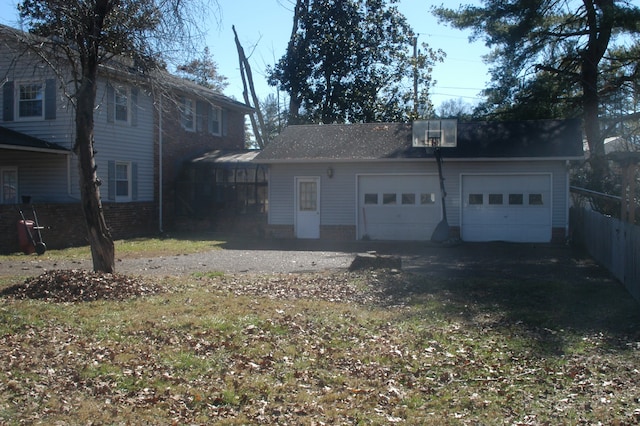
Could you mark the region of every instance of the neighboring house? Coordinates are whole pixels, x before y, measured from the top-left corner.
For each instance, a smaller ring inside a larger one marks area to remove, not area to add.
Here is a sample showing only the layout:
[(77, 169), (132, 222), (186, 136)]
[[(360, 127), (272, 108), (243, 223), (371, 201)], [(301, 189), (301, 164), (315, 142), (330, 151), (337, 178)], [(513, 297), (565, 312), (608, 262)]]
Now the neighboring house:
[[(244, 115), (252, 110), (245, 105), (193, 83), (168, 75), (162, 78), (165, 90), (159, 95), (137, 74), (116, 63), (116, 67), (102, 66), (98, 87), (94, 130), (97, 172), (102, 183), (101, 194), (106, 220), (115, 238), (147, 234), (171, 227), (175, 221), (175, 181), (184, 162), (211, 150), (220, 148), (240, 150), (244, 148)], [(64, 85), (69, 84), (69, 75), (59, 76), (36, 55), (22, 47), (16, 40), (23, 33), (0, 25), (0, 104), (2, 108), (0, 129), (0, 252), (17, 250), (16, 224), (21, 208), (31, 217), (31, 208), (20, 204), (34, 203), (41, 223), (47, 227), (43, 232), (47, 245), (53, 247), (84, 243), (86, 234), (80, 201), (77, 159), (73, 151), (75, 136), (75, 114)]]
[[(268, 235), (286, 238), (302, 238), (398, 240), (428, 240), (443, 216), (437, 166), (432, 149), (412, 147), (412, 128), (410, 124), (374, 123), (366, 124), (288, 126), (254, 161), (269, 165), (269, 192)], [(567, 235), (569, 212), (569, 161), (583, 159), (581, 122), (577, 120), (540, 121), (457, 123), (457, 147), (441, 148), (445, 181), (447, 218), (453, 234), (465, 241), (488, 241), (539, 242), (562, 241)]]

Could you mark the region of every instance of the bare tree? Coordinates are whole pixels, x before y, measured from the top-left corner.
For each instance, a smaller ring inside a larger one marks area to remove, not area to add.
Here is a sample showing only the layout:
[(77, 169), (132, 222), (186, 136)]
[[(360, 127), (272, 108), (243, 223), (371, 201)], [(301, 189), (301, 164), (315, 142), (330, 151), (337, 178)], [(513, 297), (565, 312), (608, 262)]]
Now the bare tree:
[(179, 53), (189, 52), (198, 35), (198, 26), (206, 15), (205, 10), (209, 5), (206, 0), (90, 0), (80, 1), (58, 0), (23, 0), (18, 7), (23, 23), (35, 37), (26, 37), (25, 41), (50, 65), (59, 76), (71, 74), (72, 88), (69, 96), (75, 108), (75, 122), (76, 138), (73, 150), (78, 157), (79, 181), (82, 208), (85, 218), (95, 271), (113, 272), (115, 268), (115, 257), (113, 240), (103, 214), (94, 153), (94, 112), (96, 104), (97, 82), (102, 65), (118, 64), (141, 80), (147, 81), (160, 70), (164, 72), (167, 62)]

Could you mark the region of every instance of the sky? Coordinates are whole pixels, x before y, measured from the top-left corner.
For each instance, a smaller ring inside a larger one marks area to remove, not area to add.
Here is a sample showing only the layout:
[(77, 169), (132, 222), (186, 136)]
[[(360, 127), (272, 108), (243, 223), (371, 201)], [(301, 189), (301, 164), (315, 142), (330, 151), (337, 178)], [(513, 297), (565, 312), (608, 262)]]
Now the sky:
[[(245, 53), (249, 58), (257, 93), (261, 100), (270, 94), (277, 95), (276, 88), (267, 85), (265, 73), (267, 66), (274, 64), (284, 55), (291, 31), (293, 15), (291, 0), (218, 0), (219, 9), (212, 9), (218, 16), (212, 15), (206, 33), (205, 43), (209, 48), (221, 74), (226, 77), (229, 84), (223, 94), (242, 101), (242, 86), (232, 28), (234, 24)], [(396, 5), (418, 35), (419, 44), (426, 43), (433, 49), (442, 49), (447, 55), (443, 63), (436, 63), (433, 73), (436, 84), (431, 91), (431, 99), (436, 108), (445, 100), (462, 98), (467, 103), (474, 104), (480, 101), (479, 93), (488, 81), (487, 67), (481, 57), (489, 52), (482, 42), (469, 42), (468, 33), (438, 23), (430, 13), (431, 7), (442, 4), (455, 9), (461, 3), (467, 4), (475, 1), (417, 0), (402, 0)], [(0, 0), (0, 24), (17, 27), (16, 0)]]

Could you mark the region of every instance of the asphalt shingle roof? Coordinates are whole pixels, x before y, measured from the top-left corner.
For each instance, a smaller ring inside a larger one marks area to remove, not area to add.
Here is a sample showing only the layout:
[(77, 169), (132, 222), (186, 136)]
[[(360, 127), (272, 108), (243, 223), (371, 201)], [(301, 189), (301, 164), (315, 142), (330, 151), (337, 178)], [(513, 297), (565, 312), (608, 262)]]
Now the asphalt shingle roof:
[(69, 150), (57, 144), (48, 142), (16, 131), (5, 127), (0, 126), (0, 147), (7, 147), (15, 149), (28, 150), (35, 150), (53, 152), (58, 152), (64, 154), (71, 152)]
[[(434, 155), (425, 149), (412, 147), (412, 125), (407, 123), (367, 123), (363, 124), (319, 125), (301, 125), (289, 126), (255, 158), (258, 162), (283, 162), (337, 160), (371, 160), (429, 158)], [(483, 122), (457, 123), (457, 148), (442, 148), (443, 156), (449, 158), (583, 158), (582, 129), (580, 120), (570, 120), (545, 120), (506, 122)]]

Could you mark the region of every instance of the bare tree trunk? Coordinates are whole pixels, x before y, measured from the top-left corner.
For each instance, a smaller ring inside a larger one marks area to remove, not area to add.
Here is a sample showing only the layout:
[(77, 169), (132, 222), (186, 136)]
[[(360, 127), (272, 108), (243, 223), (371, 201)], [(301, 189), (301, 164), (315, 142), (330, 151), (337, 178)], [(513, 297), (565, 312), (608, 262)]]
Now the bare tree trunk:
[(244, 53), (244, 49), (240, 43), (234, 26), (231, 26), (233, 30), (240, 63), (240, 68), (243, 84), (243, 95), (246, 103), (250, 104), (249, 101), (247, 91), (247, 81), (248, 79), (249, 87), (255, 108), (255, 112), (258, 119), (258, 124), (255, 120), (252, 113), (250, 116), (256, 139), (259, 148), (264, 148), (264, 140), (262, 136), (265, 132), (265, 126), (264, 121), (260, 107), (259, 101), (256, 95), (250, 65)]
[(97, 86), (96, 78), (97, 74), (97, 64), (93, 70), (90, 64), (83, 74), (82, 80), (76, 95), (76, 139), (74, 150), (78, 157), (79, 181), (82, 208), (87, 227), (88, 237), (91, 248), (94, 272), (114, 273), (115, 269), (115, 256), (113, 240), (105, 221), (100, 198), (99, 183), (97, 176), (94, 154), (94, 119), (93, 112), (95, 103)]
[[(589, 37), (586, 50), (582, 52), (581, 79), (583, 94), (583, 108), (585, 127), (585, 134), (590, 151), (590, 161), (592, 169), (592, 189), (599, 191), (603, 189), (602, 185), (607, 169), (607, 164), (604, 149), (604, 142), (600, 128), (599, 114), (598, 71), (599, 64), (604, 55), (609, 44), (612, 32), (614, 9), (613, 0), (583, 0), (587, 14)], [(601, 17), (597, 16), (596, 6), (601, 9)]]

